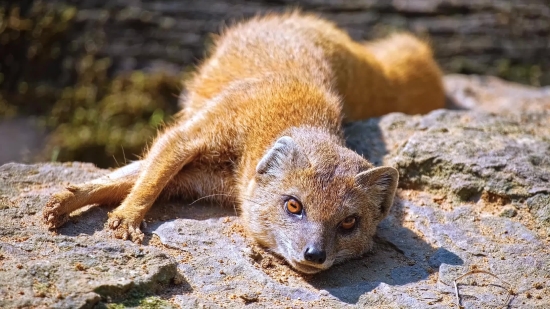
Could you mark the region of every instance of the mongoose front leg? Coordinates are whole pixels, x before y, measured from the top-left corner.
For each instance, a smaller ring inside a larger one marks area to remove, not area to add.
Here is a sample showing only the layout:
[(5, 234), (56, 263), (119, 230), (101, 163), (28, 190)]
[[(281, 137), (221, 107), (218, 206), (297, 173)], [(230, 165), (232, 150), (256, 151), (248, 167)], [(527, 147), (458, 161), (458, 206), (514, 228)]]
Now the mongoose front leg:
[(88, 205), (95, 204), (119, 204), (127, 195), (137, 179), (142, 165), (142, 161), (137, 161), (118, 169), (107, 175), (82, 184), (68, 186), (65, 190), (54, 194), (47, 203), (43, 211), (43, 217), (48, 228), (52, 229), (57, 228), (64, 224), (68, 219), (71, 212)]
[(175, 127), (164, 133), (154, 144), (151, 150), (144, 161), (143, 168), (135, 184), (122, 204), (109, 214), (108, 226), (114, 231), (114, 236), (124, 240), (129, 239), (137, 243), (141, 243), (143, 239), (143, 234), (139, 227), (145, 215), (162, 191), (173, 177), (187, 164), (192, 161), (204, 149), (203, 138), (190, 138), (190, 136), (201, 136), (195, 132), (187, 125)]

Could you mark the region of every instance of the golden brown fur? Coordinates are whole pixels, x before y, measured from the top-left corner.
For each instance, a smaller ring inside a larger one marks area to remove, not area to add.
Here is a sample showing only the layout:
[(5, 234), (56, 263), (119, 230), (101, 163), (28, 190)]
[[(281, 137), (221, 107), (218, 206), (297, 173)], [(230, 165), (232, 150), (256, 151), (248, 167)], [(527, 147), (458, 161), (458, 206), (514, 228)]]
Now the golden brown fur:
[[(398, 179), (396, 170), (390, 167), (375, 168), (368, 162), (344, 146), (340, 122), (382, 115), (389, 112), (422, 113), (443, 107), (444, 97), (440, 73), (428, 46), (409, 34), (396, 34), (387, 39), (366, 44), (357, 43), (331, 23), (315, 16), (295, 13), (258, 17), (229, 28), (217, 40), (211, 55), (187, 84), (182, 111), (173, 125), (159, 135), (145, 159), (126, 166), (103, 178), (69, 188), (54, 195), (44, 210), (44, 217), (50, 228), (56, 228), (65, 222), (70, 212), (88, 204), (121, 203), (109, 216), (109, 225), (116, 237), (141, 242), (143, 237), (139, 227), (146, 213), (161, 193), (196, 198), (208, 196), (226, 203), (237, 203), (240, 207), (245, 229), (256, 241), (282, 256), (297, 270), (312, 274), (370, 249), (376, 226), (387, 214), (391, 206)], [(298, 200), (304, 208), (300, 214), (289, 213), (287, 204), (290, 199)], [(343, 229), (342, 223), (354, 221), (353, 228)]]

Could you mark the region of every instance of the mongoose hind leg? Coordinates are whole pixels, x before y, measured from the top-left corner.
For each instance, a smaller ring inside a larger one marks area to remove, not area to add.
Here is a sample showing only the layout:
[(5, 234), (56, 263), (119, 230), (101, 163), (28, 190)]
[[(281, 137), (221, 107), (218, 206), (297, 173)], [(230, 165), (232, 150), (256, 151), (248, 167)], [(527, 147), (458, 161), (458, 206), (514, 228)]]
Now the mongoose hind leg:
[(43, 216), (47, 226), (51, 229), (57, 228), (63, 225), (68, 219), (70, 213), (85, 206), (95, 204), (119, 204), (126, 197), (136, 180), (142, 165), (142, 161), (137, 161), (116, 170), (107, 175), (82, 184), (68, 186), (66, 189), (53, 195), (46, 205), (43, 211)]

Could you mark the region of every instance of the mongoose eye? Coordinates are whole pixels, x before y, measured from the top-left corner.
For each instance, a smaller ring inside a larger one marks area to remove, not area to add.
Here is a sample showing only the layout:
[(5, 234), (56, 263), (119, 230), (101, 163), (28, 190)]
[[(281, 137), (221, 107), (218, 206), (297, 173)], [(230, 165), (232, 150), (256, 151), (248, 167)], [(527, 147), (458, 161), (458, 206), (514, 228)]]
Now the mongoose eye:
[(356, 221), (357, 221), (355, 216), (347, 216), (340, 224), (340, 228), (345, 231), (351, 231), (356, 225)]
[(293, 198), (289, 198), (285, 203), (285, 207), (288, 212), (295, 215), (301, 215), (303, 210), (303, 207), (301, 203), (297, 200)]

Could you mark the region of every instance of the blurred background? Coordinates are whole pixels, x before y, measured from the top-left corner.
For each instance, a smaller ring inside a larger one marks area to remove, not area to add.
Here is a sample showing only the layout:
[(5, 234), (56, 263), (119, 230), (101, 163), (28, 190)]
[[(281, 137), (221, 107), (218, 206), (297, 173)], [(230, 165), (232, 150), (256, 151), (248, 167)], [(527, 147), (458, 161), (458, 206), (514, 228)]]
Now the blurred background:
[(54, 161), (89, 161), (101, 167), (116, 167), (138, 158), (147, 144), (151, 142), (158, 128), (170, 122), (171, 115), (177, 111), (177, 97), (182, 89), (181, 83), (204, 56), (211, 42), (209, 35), (232, 23), (262, 12), (282, 11), (297, 7), (323, 15), (346, 29), (354, 39), (363, 40), (381, 37), (393, 31), (405, 29), (431, 40), (438, 61), (446, 73), (495, 75), (504, 79), (534, 86), (550, 85), (550, 3), (546, 0), (311, 0), (294, 1), (280, 0), (251, 1), (191, 0), (177, 1), (99, 0), (45, 1), (20, 0), (16, 1), (0, 1), (0, 164), (12, 161), (23, 162)]

